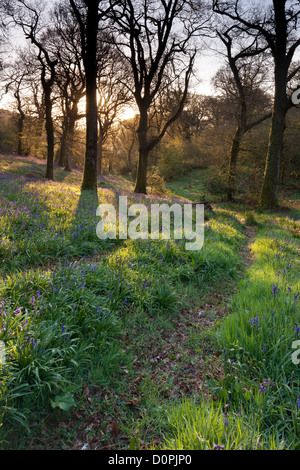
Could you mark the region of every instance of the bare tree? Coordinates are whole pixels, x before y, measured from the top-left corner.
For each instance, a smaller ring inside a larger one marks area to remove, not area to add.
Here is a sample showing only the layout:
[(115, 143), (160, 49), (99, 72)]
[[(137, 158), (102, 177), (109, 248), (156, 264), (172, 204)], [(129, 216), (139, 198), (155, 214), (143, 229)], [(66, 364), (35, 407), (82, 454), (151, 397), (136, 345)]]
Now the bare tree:
[(5, 93), (9, 93), (12, 95), (18, 116), (17, 121), (17, 155), (25, 155), (23, 141), (24, 143), (24, 126), (26, 115), (27, 102), (26, 95), (26, 90), (28, 90), (28, 79), (30, 76), (30, 70), (28, 70), (20, 52), (18, 57), (11, 65), (6, 67), (2, 79), (5, 89)]
[(125, 106), (129, 106), (133, 100), (133, 96), (128, 87), (123, 85), (126, 81), (129, 85), (130, 77), (130, 72), (128, 69), (128, 65), (118, 51), (112, 48), (108, 43), (111, 40), (103, 38), (100, 43), (98, 58), (98, 147), (98, 174), (102, 174), (102, 161), (103, 147), (116, 120), (120, 117)]
[(47, 28), (44, 19), (45, 5), (37, 0), (16, 0), (8, 5), (8, 11), (14, 21), (23, 31), (26, 39), (30, 40), (35, 47), (37, 52), (37, 58), (40, 65), (41, 82), (44, 94), (45, 113), (47, 140), (47, 154), (46, 179), (53, 180), (54, 176), (53, 172), (54, 152), (54, 127), (52, 115), (52, 109), (53, 105), (52, 96), (52, 92), (55, 80), (55, 71), (57, 63), (57, 59), (51, 55), (47, 49), (46, 41), (47, 37)]
[[(227, 96), (233, 98), (238, 109), (235, 115), (237, 124), (230, 152), (228, 170), (228, 181), (227, 200), (231, 202), (234, 198), (235, 188), (235, 183), (237, 175), (237, 166), (241, 143), (243, 138), (246, 133), (272, 116), (270, 100), (262, 88), (268, 75), (267, 58), (265, 51), (266, 47), (260, 48), (257, 43), (257, 37), (254, 37), (252, 41), (246, 41), (243, 45), (243, 35), (240, 30), (233, 26), (222, 32), (218, 31), (217, 33), (222, 42), (225, 46), (228, 65), (219, 71), (215, 78), (215, 87), (224, 91)], [(238, 49), (235, 43), (238, 42)]]
[(280, 166), (283, 148), (286, 113), (291, 106), (291, 100), (287, 93), (287, 83), (296, 70), (291, 71), (292, 63), (296, 50), (300, 45), (300, 40), (298, 24), (300, 17), (300, 2), (289, 0), (272, 0), (263, 6), (256, 2), (250, 10), (248, 2), (239, 0), (222, 1), (218, 0), (213, 0), (213, 10), (218, 14), (231, 20), (236, 27), (248, 34), (250, 38), (256, 36), (261, 43), (271, 52), (274, 64), (274, 77), (275, 81), (274, 92), (274, 101), (268, 151), (266, 161), (264, 180), (260, 201), (260, 205), (266, 207), (277, 207), (280, 172)]
[[(186, 98), (194, 64), (196, 50), (193, 39), (199, 30), (199, 10), (196, 16), (191, 3), (178, 0), (159, 1), (153, 0), (146, 0), (142, 2), (133, 2), (129, 0), (120, 1), (116, 6), (111, 5), (112, 17), (115, 28), (115, 41), (118, 48), (129, 63), (134, 81), (133, 92), (139, 111), (139, 125), (138, 129), (139, 155), (136, 184), (134, 191), (138, 193), (146, 193), (147, 183), (147, 169), (149, 152), (159, 143), (172, 123), (179, 117), (183, 109)], [(165, 87), (176, 81), (180, 81), (182, 85), (182, 95), (178, 106), (173, 115), (166, 118), (163, 126), (158, 134), (149, 136), (149, 111)]]
[(58, 89), (57, 92), (61, 102), (62, 118), (62, 129), (59, 162), (60, 166), (64, 166), (65, 171), (71, 171), (71, 163), (74, 144), (74, 135), (76, 122), (84, 116), (80, 114), (78, 109), (80, 100), (85, 96), (85, 77), (80, 50), (80, 34), (77, 22), (72, 11), (68, 5), (62, 4), (57, 4), (53, 13), (53, 28), (52, 33), (49, 39), (53, 53), (57, 57), (58, 61), (55, 82)]
[(98, 137), (97, 91), (97, 73), (98, 69), (97, 62), (97, 48), (99, 25), (100, 20), (106, 16), (108, 10), (100, 11), (99, 7), (102, 2), (99, 0), (83, 0), (81, 1), (69, 0), (80, 29), (81, 43), (81, 52), (85, 71), (86, 89), (86, 149), (84, 171), (82, 186), (83, 190), (87, 189), (97, 191), (97, 185), (98, 167), (97, 163), (98, 157), (97, 153)]

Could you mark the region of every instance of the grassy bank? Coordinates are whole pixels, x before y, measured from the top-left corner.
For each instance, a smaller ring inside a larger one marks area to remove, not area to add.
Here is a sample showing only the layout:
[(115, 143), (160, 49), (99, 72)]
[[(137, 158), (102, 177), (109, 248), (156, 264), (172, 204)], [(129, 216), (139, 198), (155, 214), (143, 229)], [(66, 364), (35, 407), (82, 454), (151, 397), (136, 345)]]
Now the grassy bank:
[(300, 371), (298, 358), (300, 347), (300, 343), (293, 343), (300, 340), (300, 307), (299, 303), (300, 289), (299, 222), (295, 223), (292, 218), (257, 213), (258, 232), (255, 240), (251, 247), (254, 255), (254, 263), (248, 270), (245, 278), (239, 283), (238, 290), (231, 300), (231, 313), (218, 328), (211, 333), (217, 342), (223, 357), (224, 378), (210, 382), (215, 401), (197, 403), (191, 400), (172, 411), (170, 420), (174, 428), (174, 437), (168, 441), (167, 448), (176, 449), (206, 449), (210, 448), (239, 449), (299, 449), (300, 435)]

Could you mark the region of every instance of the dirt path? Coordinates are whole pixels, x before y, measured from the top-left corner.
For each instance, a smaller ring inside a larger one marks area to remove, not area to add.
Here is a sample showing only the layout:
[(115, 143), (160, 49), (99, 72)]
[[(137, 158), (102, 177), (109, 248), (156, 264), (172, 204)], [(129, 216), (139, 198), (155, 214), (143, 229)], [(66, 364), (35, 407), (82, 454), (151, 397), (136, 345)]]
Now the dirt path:
[[(189, 307), (181, 310), (180, 315), (170, 320), (172, 324), (168, 332), (158, 327), (157, 336), (152, 338), (148, 337), (146, 342), (141, 345), (137, 339), (140, 332), (135, 325), (123, 338), (124, 347), (133, 357), (132, 373), (125, 370), (122, 379), (126, 385), (121, 392), (100, 387), (86, 386), (83, 392), (84, 400), (82, 408), (75, 411), (72, 419), (68, 422), (62, 422), (57, 425), (67, 428), (76, 426), (78, 436), (68, 448), (73, 449), (99, 450), (124, 449), (129, 448), (130, 438), (126, 431), (128, 416), (136, 422), (136, 431), (139, 436), (138, 445), (140, 450), (147, 449), (153, 444), (157, 446), (161, 445), (162, 435), (151, 430), (151, 438), (146, 434), (150, 431), (139, 423), (145, 412), (145, 401), (153, 399), (152, 392), (145, 388), (145, 383), (155, 384), (158, 401), (162, 404), (178, 401), (185, 397), (192, 397), (201, 400), (202, 396), (207, 397), (212, 396), (206, 381), (223, 377), (223, 360), (215, 345), (206, 334), (218, 321), (222, 321), (230, 312), (228, 307), (230, 299), (236, 292), (237, 280), (226, 281), (217, 291), (213, 289), (204, 296), (191, 300)], [(242, 279), (253, 260), (251, 247), (257, 232), (257, 226), (245, 226), (246, 239), (239, 251), (243, 262), (238, 276)], [(154, 317), (151, 321), (157, 321)]]
[(249, 268), (253, 261), (253, 253), (251, 249), (251, 246), (256, 237), (257, 232), (257, 228), (258, 227), (254, 226), (245, 225), (245, 234), (247, 238), (247, 241), (240, 251), (240, 252), (243, 256), (244, 260), (245, 269)]

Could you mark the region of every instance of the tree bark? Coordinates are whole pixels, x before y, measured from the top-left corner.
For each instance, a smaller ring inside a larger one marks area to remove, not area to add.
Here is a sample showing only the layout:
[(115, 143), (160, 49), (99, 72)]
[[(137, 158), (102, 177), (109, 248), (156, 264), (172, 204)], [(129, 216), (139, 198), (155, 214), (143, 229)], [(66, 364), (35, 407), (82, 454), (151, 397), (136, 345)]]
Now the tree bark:
[(287, 110), (286, 78), (287, 73), (281, 65), (275, 73), (275, 81), (276, 85), (271, 127), (269, 139), (269, 143), (265, 169), (263, 186), (260, 201), (260, 206), (271, 208), (275, 208), (279, 206), (278, 199), (278, 193), (280, 177), (280, 172), (281, 160), (284, 142), (284, 135)]
[(86, 50), (84, 56), (84, 62), (86, 77), (86, 149), (84, 171), (82, 186), (82, 190), (90, 190), (97, 191), (97, 178), (98, 174), (97, 167), (97, 152), (98, 130), (97, 103), (97, 38), (99, 18), (98, 17), (98, 9), (99, 1), (88, 2), (88, 4), (86, 35)]
[(78, 112), (77, 104), (74, 104), (74, 107), (73, 107), (68, 125), (67, 142), (67, 149), (65, 163), (64, 171), (71, 172), (72, 170), (72, 163), (71, 165), (73, 153), (74, 140), (75, 124)]
[(54, 130), (52, 114), (51, 87), (46, 87), (45, 92), (45, 111), (46, 123), (47, 145), (47, 157), (46, 176), (45, 174), (46, 179), (53, 180), (54, 178), (53, 168), (54, 158)]
[(65, 118), (63, 123), (63, 127), (62, 134), (60, 142), (60, 152), (59, 157), (58, 164), (60, 167), (64, 167), (66, 161), (67, 155), (67, 139), (68, 127), (67, 118)]
[(140, 118), (138, 132), (137, 131), (138, 136), (139, 150), (138, 163), (136, 181), (134, 192), (136, 193), (147, 194), (147, 170), (149, 150), (147, 143), (148, 120), (147, 119), (147, 111), (140, 109)]
[(235, 184), (237, 173), (236, 171), (241, 142), (244, 134), (244, 131), (241, 126), (238, 126), (236, 130), (232, 145), (230, 152), (229, 162), (228, 175), (228, 180), (227, 201), (231, 203), (234, 199), (235, 188)]
[(23, 145), (24, 127), (25, 114), (22, 112), (21, 111), (18, 121), (18, 146), (17, 151), (18, 155), (22, 155), (24, 154)]
[(97, 148), (98, 170), (98, 174), (99, 176), (102, 175), (103, 168), (103, 164), (102, 160), (103, 158), (103, 147), (102, 138), (101, 123), (99, 123), (98, 141)]

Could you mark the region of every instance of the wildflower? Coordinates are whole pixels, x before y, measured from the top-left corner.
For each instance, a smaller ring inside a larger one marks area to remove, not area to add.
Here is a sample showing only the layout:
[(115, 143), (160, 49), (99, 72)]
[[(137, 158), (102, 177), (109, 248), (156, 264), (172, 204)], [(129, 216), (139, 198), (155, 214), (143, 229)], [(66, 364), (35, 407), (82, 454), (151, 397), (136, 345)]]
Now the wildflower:
[(17, 316), (21, 314), (22, 312), (22, 307), (17, 307), (17, 308), (14, 312), (15, 316)]
[(267, 390), (265, 386), (264, 387), (264, 383), (262, 383), (260, 384), (260, 388), (259, 392), (262, 393), (266, 393)]
[(249, 324), (250, 322), (252, 327), (257, 329), (259, 330), (262, 328), (259, 328), (259, 320), (260, 322), (258, 315), (257, 317), (249, 319)]
[(213, 446), (213, 450), (223, 450), (226, 448), (224, 446), (218, 445), (217, 446), (214, 442)]
[(273, 296), (276, 296), (278, 289), (279, 288), (275, 285), (274, 284), (272, 288), (273, 294)]
[(300, 408), (300, 396), (299, 394), (297, 401), (298, 408)]

